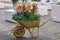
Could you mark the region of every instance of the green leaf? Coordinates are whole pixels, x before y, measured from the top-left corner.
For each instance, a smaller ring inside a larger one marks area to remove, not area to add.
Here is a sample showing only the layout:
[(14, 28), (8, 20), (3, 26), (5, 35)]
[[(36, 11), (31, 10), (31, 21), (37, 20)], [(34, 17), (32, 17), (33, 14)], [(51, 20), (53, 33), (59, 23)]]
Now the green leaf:
[(31, 15), (28, 17), (28, 20), (33, 21), (35, 20), (35, 16), (33, 14), (29, 14)]
[(40, 17), (40, 15), (36, 15), (35, 18), (36, 20), (40, 20), (41, 15)]
[(22, 20), (23, 21), (27, 21), (27, 18), (26, 17), (22, 17), (21, 21)]

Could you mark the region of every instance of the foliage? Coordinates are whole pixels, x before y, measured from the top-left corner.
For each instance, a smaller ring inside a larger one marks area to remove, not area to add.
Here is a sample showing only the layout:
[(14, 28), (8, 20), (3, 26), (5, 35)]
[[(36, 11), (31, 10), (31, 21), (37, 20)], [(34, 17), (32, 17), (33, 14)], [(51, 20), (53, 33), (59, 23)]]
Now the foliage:
[(60, 5), (60, 2), (55, 3), (58, 5)]
[(26, 12), (22, 13), (18, 15), (18, 13), (13, 14), (13, 19), (25, 21), (31, 21), (40, 20), (40, 15), (36, 15), (28, 13), (24, 13)]

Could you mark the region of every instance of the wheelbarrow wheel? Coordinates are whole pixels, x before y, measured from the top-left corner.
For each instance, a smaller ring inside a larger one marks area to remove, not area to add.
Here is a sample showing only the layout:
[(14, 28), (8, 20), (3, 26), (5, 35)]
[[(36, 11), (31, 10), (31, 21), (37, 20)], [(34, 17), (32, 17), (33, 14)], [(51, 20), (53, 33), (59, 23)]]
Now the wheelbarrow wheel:
[(24, 33), (25, 35), (25, 30), (23, 26), (18, 26), (14, 28), (13, 33), (15, 37), (20, 38), (18, 37), (23, 37)]

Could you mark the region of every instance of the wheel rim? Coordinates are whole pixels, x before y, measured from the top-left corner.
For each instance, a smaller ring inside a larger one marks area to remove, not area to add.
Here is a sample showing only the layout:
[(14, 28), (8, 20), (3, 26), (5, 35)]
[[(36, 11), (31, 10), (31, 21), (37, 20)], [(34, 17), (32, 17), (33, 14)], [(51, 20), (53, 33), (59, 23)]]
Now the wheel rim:
[(21, 26), (16, 26), (18, 27), (14, 28), (13, 34), (17, 37), (23, 37), (24, 33), (25, 33), (25, 29)]

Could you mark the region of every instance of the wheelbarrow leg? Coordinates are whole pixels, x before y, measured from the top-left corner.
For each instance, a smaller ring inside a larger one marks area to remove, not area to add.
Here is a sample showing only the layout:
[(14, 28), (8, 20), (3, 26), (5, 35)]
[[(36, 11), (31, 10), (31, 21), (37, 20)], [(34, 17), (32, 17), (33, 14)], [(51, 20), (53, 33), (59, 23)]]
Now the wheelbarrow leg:
[(39, 27), (36, 28), (38, 28), (37, 31), (37, 37), (39, 37)]
[(37, 34), (35, 36), (33, 33), (33, 37), (39, 37), (39, 27), (37, 27), (37, 32), (36, 30)]
[(34, 28), (30, 29), (30, 27), (28, 30), (31, 35), (31, 37), (33, 37), (33, 33), (32, 33), (34, 30)]

